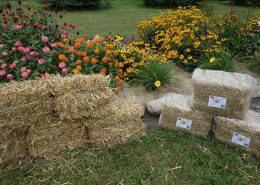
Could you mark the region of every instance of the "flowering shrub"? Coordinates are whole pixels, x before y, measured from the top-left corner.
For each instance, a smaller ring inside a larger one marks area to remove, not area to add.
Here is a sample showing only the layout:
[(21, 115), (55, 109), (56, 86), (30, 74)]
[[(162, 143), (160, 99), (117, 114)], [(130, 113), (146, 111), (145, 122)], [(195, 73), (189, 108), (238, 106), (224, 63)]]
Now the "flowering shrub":
[(216, 17), (214, 17), (211, 21), (211, 23), (212, 29), (216, 30), (217, 34), (222, 37), (224, 37), (228, 40), (223, 44), (232, 51), (236, 53), (246, 53), (250, 55), (252, 55), (254, 52), (257, 46), (257, 41), (259, 40), (260, 36), (260, 26), (256, 24), (258, 23), (256, 22), (260, 20), (260, 11), (258, 10), (255, 17), (251, 18), (246, 21), (244, 21), (232, 12), (229, 13), (222, 16)]
[(49, 12), (45, 11), (35, 11), (28, 14), (20, 9), (13, 10), (8, 9), (4, 10), (2, 19), (0, 22), (0, 33), (1, 31), (0, 40), (0, 82), (12, 80), (16, 80), (31, 79), (35, 77), (41, 76), (46, 73), (53, 74), (59, 73), (66, 74), (66, 73), (58, 68), (58, 63), (55, 63), (52, 59), (56, 51), (57, 46), (56, 42), (63, 38), (67, 38), (70, 28), (75, 28), (75, 26), (67, 23), (61, 26), (56, 23)]
[(157, 60), (163, 63), (167, 61), (166, 57), (164, 55), (152, 50), (151, 51), (150, 44), (148, 43), (144, 43), (144, 41), (137, 41), (129, 43), (126, 47), (121, 48), (117, 48), (114, 53), (113, 56), (115, 63), (115, 65), (120, 67), (119, 69), (122, 73), (121, 72), (121, 77), (126, 81), (127, 81), (135, 77), (139, 72), (139, 68), (152, 60)]
[(207, 16), (206, 18), (201, 11), (195, 7), (189, 7), (178, 7), (177, 11), (169, 10), (167, 14), (162, 14), (149, 20), (140, 21), (138, 27), (139, 33), (145, 43), (149, 43), (151, 48), (161, 52), (168, 58), (166, 59), (172, 60), (189, 71), (195, 69), (199, 64), (198, 59), (203, 55), (208, 55), (213, 56), (217, 53), (220, 53), (221, 51), (220, 47), (225, 40), (225, 39), (218, 36), (213, 30), (209, 29)]
[(69, 73), (77, 74), (79, 73), (84, 74), (101, 73), (104, 75), (111, 75), (112, 79), (111, 82), (111, 86), (116, 87), (114, 92), (119, 93), (120, 89), (124, 84), (123, 80), (120, 78), (122, 71), (112, 57), (114, 51), (115, 43), (110, 42), (111, 36), (108, 36), (106, 42), (103, 38), (99, 37), (93, 40), (88, 40), (88, 41), (84, 38), (78, 38), (74, 40), (69, 40), (68, 38), (64, 38), (61, 42), (58, 42), (58, 46), (57, 51), (55, 54), (55, 61), (59, 62), (59, 67), (64, 74)]

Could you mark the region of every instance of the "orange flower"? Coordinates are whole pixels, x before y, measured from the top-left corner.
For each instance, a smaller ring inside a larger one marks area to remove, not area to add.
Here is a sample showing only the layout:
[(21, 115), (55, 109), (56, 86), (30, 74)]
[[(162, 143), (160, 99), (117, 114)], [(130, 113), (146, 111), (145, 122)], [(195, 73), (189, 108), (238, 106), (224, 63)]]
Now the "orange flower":
[(96, 64), (97, 63), (97, 59), (96, 58), (92, 58), (91, 60), (92, 64)]
[(119, 74), (120, 73), (123, 73), (123, 71), (121, 67), (120, 69), (118, 69)]
[(100, 37), (98, 37), (98, 38), (94, 40), (98, 43), (102, 43), (103, 39)]
[(111, 50), (113, 47), (114, 46), (110, 44), (106, 46), (107, 50)]
[(100, 72), (101, 74), (105, 75), (107, 71), (106, 70), (105, 68), (102, 68)]
[(67, 59), (65, 55), (63, 54), (59, 54), (58, 58), (59, 58), (60, 61), (66, 61)]
[(116, 94), (120, 93), (120, 89), (119, 88), (115, 88), (114, 91)]
[(77, 41), (74, 45), (75, 48), (79, 48), (81, 44), (78, 42)]
[(112, 36), (110, 35), (109, 34), (106, 38), (108, 41), (112, 39)]
[(86, 45), (87, 48), (92, 48), (93, 47), (93, 43), (92, 42), (88, 42)]
[(74, 48), (72, 47), (71, 46), (68, 50), (69, 53), (73, 53), (74, 52)]
[(84, 63), (85, 62), (88, 62), (89, 60), (89, 58), (87, 56), (83, 58)]
[(68, 38), (64, 38), (63, 41), (63, 42), (67, 43), (65, 42), (69, 42), (69, 39)]
[(117, 84), (119, 85), (117, 86), (123, 86), (124, 84), (124, 82), (123, 81), (119, 81)]
[(87, 52), (82, 52), (81, 55), (83, 57), (87, 56)]
[(78, 51), (77, 54), (77, 56), (80, 56), (78, 57), (82, 56), (82, 52), (80, 51)]
[(103, 57), (102, 60), (102, 62), (108, 62), (109, 59), (107, 57)]
[(94, 53), (99, 54), (100, 52), (98, 48), (97, 47), (94, 51)]
[(82, 61), (80, 60), (76, 60), (76, 63), (79, 65), (83, 64), (82, 63)]
[(79, 65), (75, 68), (80, 71), (81, 69), (82, 71), (82, 67)]
[(108, 55), (112, 54), (112, 51), (111, 50), (107, 50), (106, 53)]
[(62, 42), (58, 42), (58, 46), (62, 48), (65, 46)]
[(114, 80), (115, 79), (117, 81), (121, 80), (120, 79), (120, 77), (119, 76), (115, 76)]
[(79, 70), (78, 69), (74, 69), (73, 72), (75, 74), (79, 73)]

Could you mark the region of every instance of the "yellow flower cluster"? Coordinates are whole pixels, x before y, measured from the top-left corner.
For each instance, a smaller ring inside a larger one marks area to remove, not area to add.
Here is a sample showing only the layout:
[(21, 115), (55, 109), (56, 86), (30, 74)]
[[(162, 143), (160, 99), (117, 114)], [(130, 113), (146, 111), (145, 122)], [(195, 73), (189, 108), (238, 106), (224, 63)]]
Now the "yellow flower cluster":
[(139, 22), (138, 29), (140, 34), (144, 41), (151, 44), (151, 48), (164, 53), (167, 58), (174, 61), (184, 63), (184, 64), (191, 63), (196, 63), (199, 57), (203, 54), (213, 55), (216, 53), (220, 53), (220, 47), (224, 39), (221, 40), (218, 35), (208, 28), (208, 19), (199, 9), (194, 6), (190, 6), (186, 7), (178, 7), (177, 11), (170, 10), (165, 14), (161, 13), (158, 17), (154, 17), (150, 20), (144, 20)]
[(145, 41), (136, 41), (130, 43), (126, 46), (124, 47), (120, 47), (114, 51), (114, 54), (113, 54), (115, 65), (120, 67), (121, 68), (123, 72), (121, 77), (126, 81), (130, 79), (132, 75), (137, 74), (139, 73), (138, 68), (139, 67), (144, 65), (148, 62), (150, 61), (157, 60), (163, 63), (167, 63), (167, 58), (163, 55), (151, 50), (150, 48), (150, 44), (146, 43), (143, 42)]

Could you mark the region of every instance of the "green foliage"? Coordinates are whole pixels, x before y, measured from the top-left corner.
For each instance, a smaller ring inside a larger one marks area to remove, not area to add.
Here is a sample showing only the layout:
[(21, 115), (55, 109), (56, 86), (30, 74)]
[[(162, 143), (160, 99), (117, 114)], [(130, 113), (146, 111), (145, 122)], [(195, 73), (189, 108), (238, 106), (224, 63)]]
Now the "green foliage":
[(251, 62), (250, 69), (253, 71), (258, 72), (256, 73), (260, 74), (260, 61), (259, 57), (254, 58)]
[(226, 49), (225, 51), (224, 48), (218, 56), (217, 55), (215, 61), (211, 63), (210, 60), (211, 58), (208, 56), (206, 56), (201, 59), (201, 63), (199, 66), (199, 68), (205, 69), (216, 70), (226, 71), (230, 72), (235, 70), (234, 69), (236, 64), (241, 58), (239, 58), (239, 55), (235, 55), (235, 54)]
[(146, 6), (155, 7), (168, 7), (166, 8), (173, 7), (181, 6), (196, 5), (198, 1), (198, 0), (144, 0), (144, 2)]
[(169, 63), (162, 63), (158, 61), (154, 60), (153, 60), (142, 66), (139, 69), (139, 73), (132, 77), (134, 78), (130, 81), (130, 82), (139, 84), (144, 86), (145, 89), (149, 91), (153, 91), (157, 89), (161, 86), (163, 86), (170, 83), (170, 81), (172, 77), (171, 68), (171, 64)]
[(46, 4), (49, 8), (57, 10), (61, 10), (65, 9), (68, 10), (89, 9), (95, 9), (99, 8), (108, 7), (110, 3), (109, 2), (108, 0), (41, 0), (42, 3)]

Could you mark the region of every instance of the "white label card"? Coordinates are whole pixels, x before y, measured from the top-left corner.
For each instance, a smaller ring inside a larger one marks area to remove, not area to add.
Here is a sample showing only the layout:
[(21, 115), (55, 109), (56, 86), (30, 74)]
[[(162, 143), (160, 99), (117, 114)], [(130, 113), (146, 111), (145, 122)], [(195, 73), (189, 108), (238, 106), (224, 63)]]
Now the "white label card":
[(232, 139), (232, 143), (234, 143), (244, 147), (248, 148), (250, 144), (251, 138), (249, 137), (244, 136), (238, 133), (234, 132), (233, 135)]
[(159, 119), (159, 126), (162, 122), (162, 114), (161, 112)]
[(208, 106), (211, 107), (219, 108), (221, 109), (225, 109), (226, 107), (227, 102), (227, 98), (225, 97), (213, 96), (209, 96)]
[(178, 127), (186, 129), (191, 129), (192, 124), (192, 120), (191, 120), (184, 118), (177, 118), (176, 125)]

